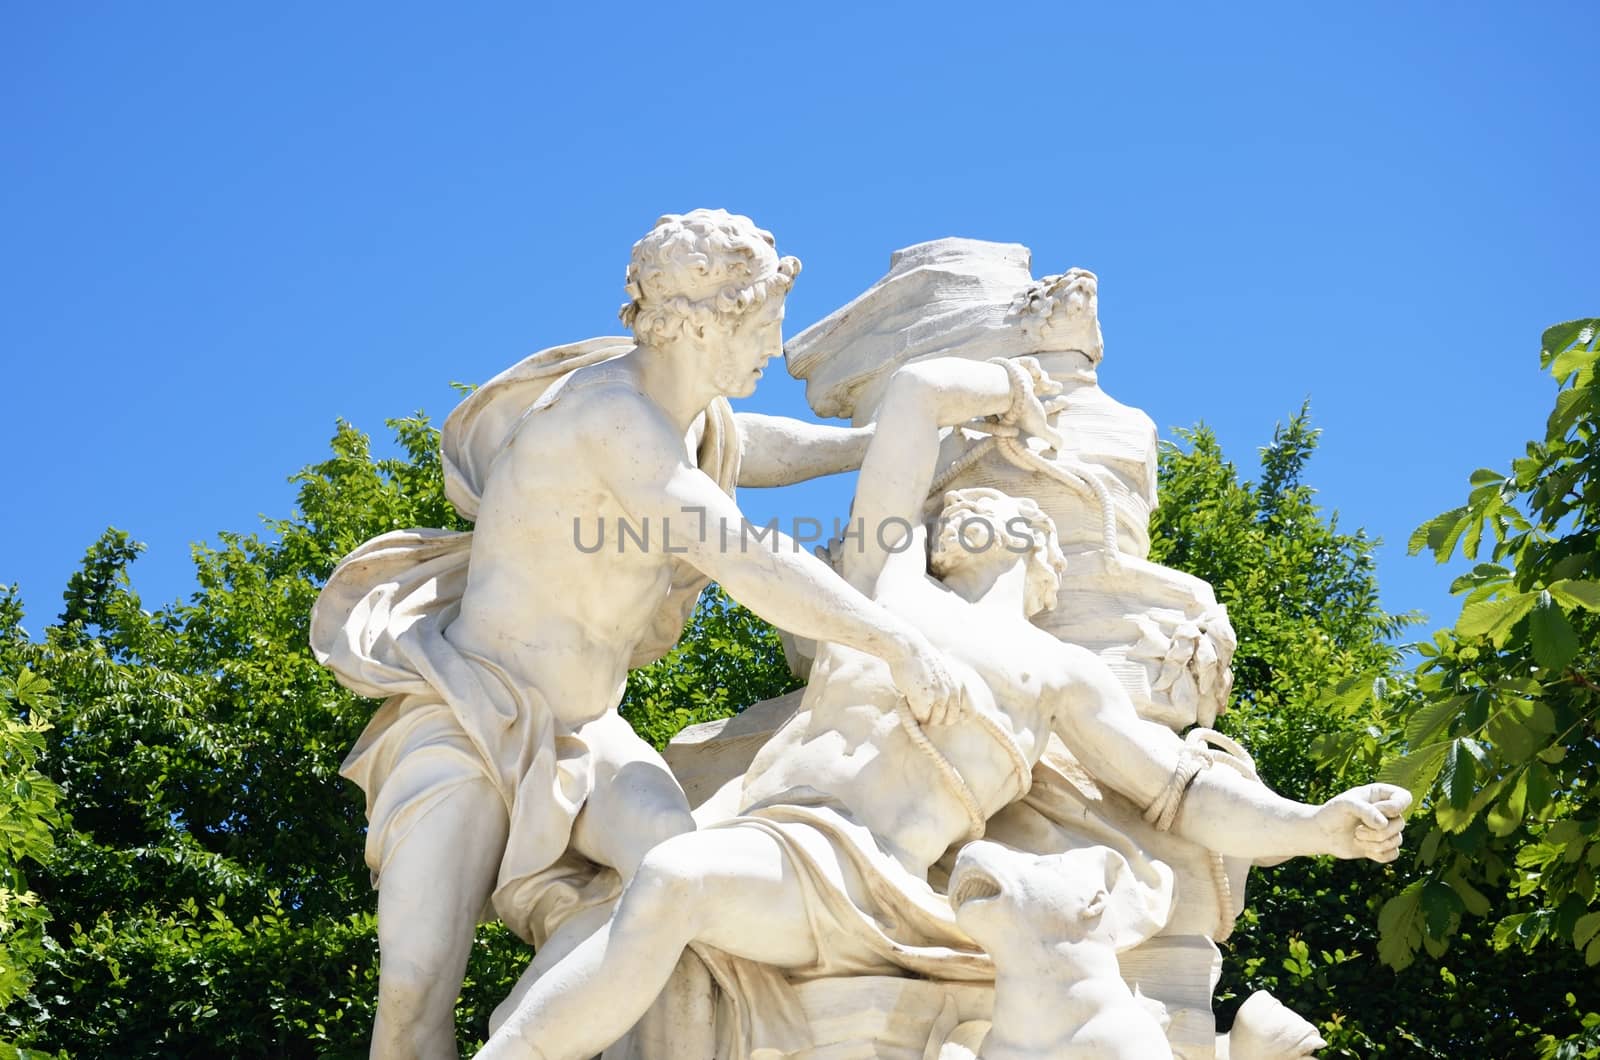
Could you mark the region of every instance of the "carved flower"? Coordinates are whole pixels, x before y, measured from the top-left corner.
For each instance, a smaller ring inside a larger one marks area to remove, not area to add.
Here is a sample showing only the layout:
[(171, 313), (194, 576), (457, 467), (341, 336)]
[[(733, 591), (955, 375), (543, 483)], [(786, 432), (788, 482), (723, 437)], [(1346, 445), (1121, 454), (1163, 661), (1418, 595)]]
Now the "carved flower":
[(1130, 657), (1148, 662), (1157, 672), (1151, 684), (1153, 692), (1166, 695), (1181, 712), (1193, 713), (1200, 725), (1210, 725), (1218, 713), (1226, 710), (1233, 682), (1230, 663), (1238, 642), (1222, 605), (1218, 605), (1196, 618), (1175, 622), (1157, 620), (1143, 615), (1131, 616), (1142, 636), (1129, 652)]
[(1042, 350), (1080, 350), (1098, 363), (1104, 351), (1097, 318), (1097, 277), (1086, 269), (1074, 268), (1064, 274), (1044, 277), (1020, 292), (1012, 303), (1011, 310), (1031, 348)]

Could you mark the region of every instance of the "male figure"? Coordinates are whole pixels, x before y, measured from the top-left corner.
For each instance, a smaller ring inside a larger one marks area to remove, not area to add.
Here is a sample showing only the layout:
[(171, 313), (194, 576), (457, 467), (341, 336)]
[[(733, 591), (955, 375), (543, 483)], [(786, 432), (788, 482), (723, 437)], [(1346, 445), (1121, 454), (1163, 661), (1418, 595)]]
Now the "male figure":
[[(953, 922), (948, 901), (928, 887), (927, 870), (951, 845), (981, 832), (985, 819), (1021, 795), (1050, 734), (1055, 732), (1109, 785), (1167, 818), (1160, 824), (1215, 850), (1248, 858), (1321, 853), (1388, 861), (1397, 855), (1407, 793), (1384, 784), (1348, 792), (1319, 807), (1292, 802), (1227, 768), (1210, 768), (1169, 729), (1139, 719), (1126, 693), (1100, 659), (1031, 625), (1026, 618), (1055, 601), (1061, 558), (1050, 522), (1036, 506), (986, 489), (951, 494), (930, 556), (921, 517), (938, 450), (938, 428), (996, 414), (1054, 442), (1030, 378), (1018, 364), (943, 359), (901, 368), (887, 391), (861, 474), (853, 514), (868, 531), (844, 551), (846, 578), (895, 613), (908, 617), (950, 656), (965, 684), (967, 709), (922, 727), (909, 720), (881, 663), (846, 645), (822, 644), (801, 711), (760, 751), (745, 777), (744, 815), (667, 841), (648, 853), (609, 921), (538, 981), (479, 1056), (575, 1060), (594, 1055), (626, 1031), (650, 1003), (689, 944), (803, 975), (918, 973), (943, 978), (992, 978), (993, 967)], [(876, 530), (896, 526), (912, 529), (909, 541)], [(1145, 918), (1154, 930), (1166, 911), (1152, 909)]]
[[(635, 333), (633, 349), (615, 349), (598, 340), (540, 354), (483, 388), (497, 395), (543, 392), (531, 409), (475, 394), (445, 425), (452, 500), (477, 522), (471, 536), (407, 530), (375, 539), (348, 557), (326, 586), (313, 621), (313, 645), (346, 684), (368, 696), (389, 695), (344, 766), (368, 795), (368, 859), (379, 887), (380, 997), (371, 1053), (380, 1057), (455, 1056), (453, 1010), (475, 925), (488, 900), (514, 930), (537, 945), (584, 906), (604, 908), (618, 886), (602, 865), (629, 879), (648, 848), (693, 826), (686, 799), (662, 761), (616, 714), (628, 669), (670, 646), (707, 577), (767, 620), (880, 657), (921, 717), (948, 709), (956, 688), (923, 635), (849, 587), (821, 562), (785, 541), (750, 541), (728, 488), (736, 481), (768, 486), (854, 465), (864, 436), (757, 417), (735, 428), (725, 398), (750, 395), (768, 359), (780, 353), (784, 296), (800, 266), (794, 258), (778, 258), (770, 235), (721, 210), (666, 217), (634, 248), (622, 317)], [(651, 542), (617, 537), (596, 551), (579, 540), (598, 526), (618, 534), (621, 523)], [(552, 354), (557, 366), (575, 366), (546, 388), (540, 381)], [(715, 480), (697, 464), (719, 450)]]

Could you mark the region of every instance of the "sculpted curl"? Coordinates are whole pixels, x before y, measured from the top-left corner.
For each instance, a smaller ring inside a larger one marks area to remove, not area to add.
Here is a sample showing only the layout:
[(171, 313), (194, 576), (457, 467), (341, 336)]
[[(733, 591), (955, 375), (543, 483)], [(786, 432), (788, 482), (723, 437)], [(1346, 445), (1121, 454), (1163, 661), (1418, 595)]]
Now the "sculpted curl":
[(668, 214), (659, 219), (652, 231), (634, 245), (624, 287), (629, 299), (619, 310), (619, 317), (640, 345), (657, 345), (679, 337), (687, 330), (702, 338), (708, 325), (730, 331), (740, 318), (788, 291), (802, 266), (796, 257), (778, 257), (772, 235), (756, 226), (749, 218), (722, 210), (699, 210), (683, 215)]
[(1053, 606), (1066, 565), (1053, 521), (1032, 498), (1017, 498), (991, 488), (976, 487), (946, 492), (942, 510), (930, 536), (929, 570), (941, 578), (960, 565), (987, 551), (1027, 552), (1026, 608), (1030, 616)]

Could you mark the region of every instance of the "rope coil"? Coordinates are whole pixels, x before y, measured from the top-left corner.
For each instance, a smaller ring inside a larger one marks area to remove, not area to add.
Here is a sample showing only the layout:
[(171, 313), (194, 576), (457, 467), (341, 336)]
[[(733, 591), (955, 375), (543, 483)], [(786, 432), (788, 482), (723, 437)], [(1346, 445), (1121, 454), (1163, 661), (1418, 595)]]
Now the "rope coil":
[(929, 488), (928, 514), (936, 514), (943, 504), (943, 494), (949, 484), (974, 465), (988, 452), (996, 451), (1011, 464), (1022, 470), (1036, 472), (1091, 499), (1099, 510), (1101, 525), (1101, 543), (1110, 562), (1116, 563), (1121, 555), (1114, 504), (1109, 487), (1090, 465), (1058, 455), (1054, 461), (1029, 448), (1014, 427), (992, 422), (983, 426), (990, 435), (951, 464)]

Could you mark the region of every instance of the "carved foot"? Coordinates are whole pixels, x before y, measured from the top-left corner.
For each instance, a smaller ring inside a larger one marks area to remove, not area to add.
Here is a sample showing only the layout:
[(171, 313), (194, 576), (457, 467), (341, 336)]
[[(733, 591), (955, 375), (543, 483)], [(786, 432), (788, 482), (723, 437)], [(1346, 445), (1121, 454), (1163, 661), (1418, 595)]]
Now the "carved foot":
[(1297, 1060), (1312, 1056), (1326, 1045), (1314, 1025), (1288, 1008), (1266, 991), (1256, 991), (1239, 1009), (1230, 1033), (1218, 1038), (1218, 1060)]

